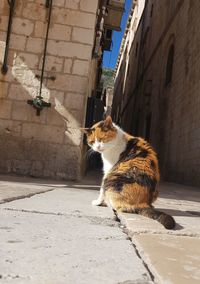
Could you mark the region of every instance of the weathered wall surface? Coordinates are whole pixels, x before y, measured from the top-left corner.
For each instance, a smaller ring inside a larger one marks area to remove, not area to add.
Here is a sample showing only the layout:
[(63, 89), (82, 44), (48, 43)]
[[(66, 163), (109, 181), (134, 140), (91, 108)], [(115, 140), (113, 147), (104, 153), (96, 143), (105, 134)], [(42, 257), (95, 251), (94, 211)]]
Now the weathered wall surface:
[[(131, 12), (127, 26), (124, 38), (122, 42), (120, 50), (120, 54), (117, 65), (115, 82), (114, 89), (113, 112), (113, 116), (115, 120), (123, 126), (124, 130), (131, 132), (132, 126), (132, 120), (130, 114), (132, 113), (133, 101), (129, 102), (129, 96), (133, 93), (137, 80), (137, 75), (139, 54), (140, 44), (141, 30), (142, 26), (140, 22), (140, 19), (144, 9), (145, 0), (136, 1)], [(126, 113), (129, 113), (129, 120), (123, 113), (126, 108)]]
[[(75, 179), (80, 176), (81, 166), (82, 137), (78, 128), (84, 124), (87, 97), (91, 90), (91, 83), (89, 83), (89, 75), (93, 66), (91, 58), (94, 39), (94, 33), (98, 0), (54, 0), (53, 4), (46, 60), (42, 95), (46, 101), (52, 103), (51, 108), (44, 108), (39, 116), (36, 116), (36, 112), (26, 101), (38, 95), (40, 80), (36, 77), (41, 74), (42, 60), (45, 40), (48, 10), (45, 6), (45, 0), (17, 0), (15, 6), (8, 60), (8, 71), (6, 75), (0, 74), (0, 173), (14, 173), (34, 176), (70, 179)], [(4, 55), (9, 10), (7, 0), (1, 0), (0, 5), (0, 62), (2, 63)], [(56, 76), (54, 81), (46, 78), (51, 76)]]
[[(138, 29), (137, 33), (132, 45), (134, 51), (135, 39), (141, 36), (139, 55), (139, 65), (132, 66), (138, 70), (136, 75), (130, 70), (128, 77), (136, 78), (136, 82), (132, 84), (132, 90), (126, 92), (126, 100), (128, 103), (124, 108), (124, 113), (121, 119), (124, 125), (128, 125), (128, 130), (134, 134), (140, 135), (146, 137), (149, 130), (150, 134), (149, 139), (158, 152), (162, 171), (162, 177), (167, 180), (194, 185), (200, 185), (200, 170), (198, 157), (200, 156), (200, 95), (199, 97), (200, 85), (199, 77), (200, 73), (200, 51), (199, 47), (200, 39), (200, 22), (199, 17), (200, 5), (200, 1), (159, 1), (151, 0), (146, 3), (145, 11), (141, 20), (142, 29)], [(170, 47), (173, 43), (174, 47), (174, 56), (171, 82), (166, 85), (166, 76), (167, 60)], [(149, 121), (149, 117), (151, 117), (150, 126), (148, 125)], [(128, 85), (124, 88), (129, 88)]]

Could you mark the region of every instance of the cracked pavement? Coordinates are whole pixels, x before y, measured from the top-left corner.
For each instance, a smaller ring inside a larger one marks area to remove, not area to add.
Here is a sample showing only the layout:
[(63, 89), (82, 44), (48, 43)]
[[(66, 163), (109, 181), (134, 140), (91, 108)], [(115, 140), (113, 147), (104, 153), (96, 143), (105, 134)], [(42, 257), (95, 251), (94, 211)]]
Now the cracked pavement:
[(165, 230), (158, 222), (144, 217), (132, 214), (118, 214), (120, 222), (114, 221), (112, 212), (108, 208), (91, 206), (91, 201), (98, 196), (99, 182), (96, 175), (90, 180), (86, 180), (80, 183), (50, 181), (17, 177), (2, 176), (0, 183), (0, 256), (0, 283), (38, 284), (91, 283), (126, 284), (169, 283), (193, 284), (200, 282), (200, 221), (199, 216), (200, 208), (199, 204), (200, 198), (199, 189), (166, 183), (161, 185), (161, 194), (154, 207), (173, 215), (177, 223), (176, 229), (172, 231)]
[[(11, 178), (11, 181), (0, 181), (0, 188), (9, 191), (9, 187), (16, 190), (12, 200), (11, 193), (8, 191), (9, 199), (5, 198), (6, 192), (2, 198), (2, 203), (0, 206), (0, 212), (1, 216), (0, 221), (0, 283), (15, 283), (26, 284), (31, 283), (38, 284), (95, 283), (102, 283), (115, 284), (122, 283), (126, 284), (141, 283), (145, 284), (149, 283), (153, 283), (151, 275), (129, 240), (120, 227), (120, 223), (114, 221), (112, 212), (107, 207), (95, 207), (91, 206), (91, 201), (96, 197), (98, 193), (92, 185), (79, 189), (80, 186), (69, 185), (60, 183), (55, 186), (53, 184), (26, 179), (21, 182)], [(19, 195), (19, 199), (17, 199), (17, 191)], [(31, 193), (28, 191), (29, 185)]]

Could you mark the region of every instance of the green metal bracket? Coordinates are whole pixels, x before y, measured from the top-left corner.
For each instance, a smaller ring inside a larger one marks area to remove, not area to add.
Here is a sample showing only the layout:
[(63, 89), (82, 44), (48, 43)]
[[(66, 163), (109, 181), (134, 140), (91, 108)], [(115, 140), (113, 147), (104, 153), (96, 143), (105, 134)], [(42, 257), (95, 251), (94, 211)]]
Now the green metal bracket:
[(33, 106), (36, 110), (36, 115), (39, 116), (41, 111), (42, 111), (44, 107), (51, 107), (51, 103), (48, 103), (43, 100), (43, 97), (39, 96), (38, 96), (32, 100), (28, 100), (27, 103)]

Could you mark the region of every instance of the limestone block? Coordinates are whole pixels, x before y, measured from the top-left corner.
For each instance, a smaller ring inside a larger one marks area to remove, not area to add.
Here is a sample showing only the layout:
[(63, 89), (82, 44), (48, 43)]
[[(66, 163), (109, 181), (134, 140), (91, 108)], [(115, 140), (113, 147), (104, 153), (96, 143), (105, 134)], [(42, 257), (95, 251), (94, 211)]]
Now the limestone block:
[(0, 18), (0, 30), (3, 31), (7, 31), (8, 21), (8, 16), (1, 15)]
[(29, 19), (36, 20), (45, 21), (46, 15), (47, 10), (44, 4), (45, 3), (38, 3), (34, 1), (33, 3), (25, 3), (24, 6), (22, 14), (24, 17)]
[(65, 132), (65, 136), (64, 143), (67, 144), (71, 145), (80, 146), (82, 142), (82, 135), (81, 131), (77, 128), (68, 128), (67, 132), (66, 130)]
[[(21, 137), (17, 136), (13, 137), (12, 135), (5, 133), (3, 134), (5, 135), (1, 135), (0, 144), (1, 154), (0, 156), (2, 160), (7, 161), (5, 160), (22, 159), (26, 159), (25, 154), (26, 150), (25, 150), (23, 142), (21, 139)], [(24, 151), (21, 150), (23, 149)], [(3, 148), (3, 152), (2, 150)]]
[(6, 32), (2, 31), (0, 31), (0, 41), (5, 42), (6, 40)]
[(12, 163), (12, 169), (11, 169), (13, 173), (19, 174), (22, 175), (26, 175), (30, 174), (30, 171), (32, 162), (30, 160), (26, 160), (22, 159), (24, 160), (13, 160)]
[(30, 139), (23, 139), (25, 142), (26, 148), (25, 146), (26, 152), (26, 158), (32, 160), (44, 162), (47, 158), (47, 154), (46, 156), (47, 150), (47, 144), (46, 142), (38, 141)]
[(70, 111), (71, 114), (74, 118), (75, 119), (78, 126), (79, 127), (83, 126), (85, 113), (85, 107), (84, 105), (82, 111), (73, 109), (73, 110)]
[(2, 98), (6, 98), (8, 95), (8, 88), (9, 84), (6, 82), (1, 82), (0, 80), (0, 100)]
[(94, 31), (90, 29), (86, 29), (75, 27), (73, 28), (72, 37), (72, 41), (83, 43), (89, 44), (91, 45), (93, 44), (94, 36)]
[(71, 75), (65, 74), (67, 75), (58, 74), (55, 81), (48, 81), (47, 87), (54, 89), (66, 91), (72, 92), (85, 93), (87, 85), (87, 78), (82, 77), (73, 75)]
[[(65, 0), (54, 0), (53, 3), (54, 6), (59, 6), (64, 7), (65, 5)], [(67, 2), (68, 2), (68, 1), (67, 0)]]
[(35, 140), (44, 141), (48, 142), (59, 143), (59, 144), (63, 142), (64, 133), (64, 129), (56, 126), (42, 125), (40, 125), (32, 123), (24, 123), (22, 129), (22, 136), (25, 138), (30, 138)]
[(87, 28), (95, 29), (94, 28), (96, 17), (96, 15), (84, 13), (76, 11), (70, 11), (70, 14), (69, 12), (67, 20), (69, 24), (69, 25), (82, 27)]
[(12, 161), (10, 160), (0, 160), (0, 171), (3, 173), (10, 173), (11, 171), (11, 167)]
[(66, 0), (65, 6), (66, 8), (73, 9), (77, 10), (78, 9), (80, 0), (68, 0), (67, 2)]
[(9, 66), (7, 73), (5, 75), (0, 72), (0, 81), (11, 82), (17, 82), (16, 78), (13, 76), (12, 71), (12, 66)]
[(15, 60), (15, 65), (19, 67), (21, 69), (25, 68), (24, 67), (28, 69), (37, 69), (39, 60), (39, 57), (37, 55), (29, 53), (21, 52), (19, 52)]
[(38, 53), (42, 53), (44, 49), (44, 39), (36, 38), (31, 38), (33, 37), (27, 39), (26, 51), (27, 50), (29, 52)]
[(80, 75), (83, 76), (88, 76), (89, 70), (89, 66), (90, 62), (88, 61), (79, 60), (75, 60), (73, 65), (72, 72), (74, 74)]
[(66, 97), (65, 95), (64, 105), (67, 108), (71, 110), (72, 109), (81, 110), (83, 107), (85, 99), (84, 94), (68, 93), (67, 93)]
[(62, 116), (54, 109), (52, 108), (50, 109), (48, 109), (47, 112), (47, 124), (50, 125), (62, 126), (63, 128), (65, 125), (65, 123)]
[(94, 29), (95, 22), (96, 18), (96, 15), (78, 11), (74, 10), (65, 9), (57, 7), (55, 7), (52, 12), (52, 16), (53, 22), (67, 25)]
[[(61, 72), (63, 67), (63, 63), (64, 59), (63, 58), (52, 56), (48, 56), (47, 54), (45, 62), (45, 69), (46, 71)], [(42, 69), (43, 56), (40, 61), (39, 68), (40, 69)]]
[[(12, 75), (15, 79), (16, 83), (18, 83), (22, 84), (25, 89), (32, 97), (36, 95), (38, 90), (39, 90), (40, 82), (36, 77), (36, 76), (40, 73), (33, 70), (33, 71), (29, 69), (22, 65), (23, 66), (14, 66), (12, 69)], [(44, 89), (44, 91), (49, 91), (45, 89)]]
[(73, 64), (72, 59), (67, 58), (65, 59), (64, 68), (64, 73), (71, 73), (72, 64), (72, 62)]
[(0, 41), (0, 62), (3, 62), (4, 58), (5, 46), (5, 41)]
[(0, 16), (1, 14), (4, 15), (9, 15), (9, 6), (7, 5), (7, 1), (5, 0), (4, 1), (0, 1)]
[(17, 0), (19, 1), (15, 1), (15, 2), (14, 16), (20, 16), (22, 12), (23, 6), (23, 4), (24, 0)]
[[(45, 38), (47, 26), (45, 22), (37, 21), (35, 21), (34, 36), (36, 37), (40, 37)], [(50, 27), (51, 29), (51, 24)]]
[(34, 29), (34, 23), (31, 21), (27, 19), (19, 18), (14, 18), (13, 21), (12, 28), (12, 32), (18, 34), (29, 36), (31, 35)]
[(20, 136), (21, 134), (21, 129), (22, 123), (18, 121), (14, 121), (5, 119), (1, 119), (0, 122), (0, 135), (13, 136)]
[(55, 39), (59, 40), (68, 41), (70, 40), (71, 32), (71, 27), (65, 25), (55, 24), (54, 25), (50, 27), (49, 34), (49, 39)]
[[(7, 65), (9, 66), (13, 66), (15, 59), (16, 54), (17, 52), (15, 48), (15, 50), (11, 49), (10, 49), (8, 54)], [(20, 46), (19, 47), (20, 49)]]
[(21, 35), (11, 34), (10, 43), (10, 48), (13, 49), (23, 51), (25, 50), (26, 40), (26, 36)]
[(63, 118), (65, 128), (65, 132), (68, 131), (69, 128), (76, 128), (74, 129), (81, 127), (79, 126), (83, 124), (84, 123), (80, 123), (80, 117), (83, 117), (84, 107), (84, 105), (82, 111), (78, 110), (71, 110), (66, 106), (61, 104), (57, 104), (55, 107), (55, 109), (59, 115)]
[[(71, 29), (73, 29), (69, 26), (68, 26), (61, 24), (57, 24), (51, 23), (50, 25), (48, 38), (51, 39), (61, 40), (65, 41), (69, 41), (71, 36)], [(35, 26), (34, 33), (36, 37), (45, 37), (46, 33), (47, 26), (45, 22), (37, 21), (36, 20)]]
[[(42, 177), (43, 175), (43, 173), (44, 163), (40, 161), (33, 161), (31, 167), (30, 172), (31, 176), (36, 177)], [(37, 156), (35, 156), (39, 158), (38, 159), (41, 157)]]
[(9, 119), (11, 116), (11, 112), (12, 102), (8, 100), (2, 99), (0, 103), (0, 118)]
[(86, 59), (86, 60), (91, 58), (92, 49), (91, 46), (84, 45), (79, 43), (66, 42), (62, 41), (49, 40), (47, 48), (48, 54), (49, 54), (57, 56), (70, 57), (76, 57), (82, 59)]
[(81, 0), (80, 3), (80, 8), (81, 10), (93, 13), (96, 13), (97, 11), (98, 0)]
[(70, 147), (67, 145), (54, 145), (50, 144), (48, 145), (49, 159), (45, 163), (44, 175), (46, 176), (50, 176), (54, 175), (56, 177), (60, 179), (75, 179), (77, 178), (79, 174), (80, 164), (80, 159), (81, 155), (79, 147)]
[(18, 101), (13, 101), (12, 114), (12, 119), (16, 120), (25, 121), (36, 122), (41, 123), (45, 123), (46, 121), (46, 112), (44, 109), (40, 114), (40, 116), (36, 116), (36, 110), (28, 104), (27, 103), (26, 101), (22, 102)]
[(63, 104), (64, 98), (64, 92), (54, 90), (50, 90), (50, 98), (49, 102), (54, 106), (59, 105), (57, 104), (61, 105)]

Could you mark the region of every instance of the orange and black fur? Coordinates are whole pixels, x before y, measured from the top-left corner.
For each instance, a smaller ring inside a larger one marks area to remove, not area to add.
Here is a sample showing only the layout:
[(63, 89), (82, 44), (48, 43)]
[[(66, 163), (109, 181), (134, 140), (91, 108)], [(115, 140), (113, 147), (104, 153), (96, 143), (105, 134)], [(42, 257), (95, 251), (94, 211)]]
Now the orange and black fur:
[(93, 201), (93, 205), (101, 205), (105, 202), (107, 205), (111, 206), (114, 212), (119, 211), (139, 214), (159, 221), (165, 228), (172, 229), (176, 226), (173, 217), (162, 212), (158, 211), (153, 208), (152, 204), (156, 199), (158, 195), (158, 183), (160, 178), (158, 162), (156, 154), (148, 142), (141, 138), (132, 136), (124, 132), (123, 130), (113, 123), (111, 117), (107, 117), (105, 121), (102, 121), (96, 124), (91, 128), (83, 130), (87, 135), (88, 144), (96, 151), (101, 153), (104, 166), (104, 176), (100, 192), (100, 196), (97, 200)]

